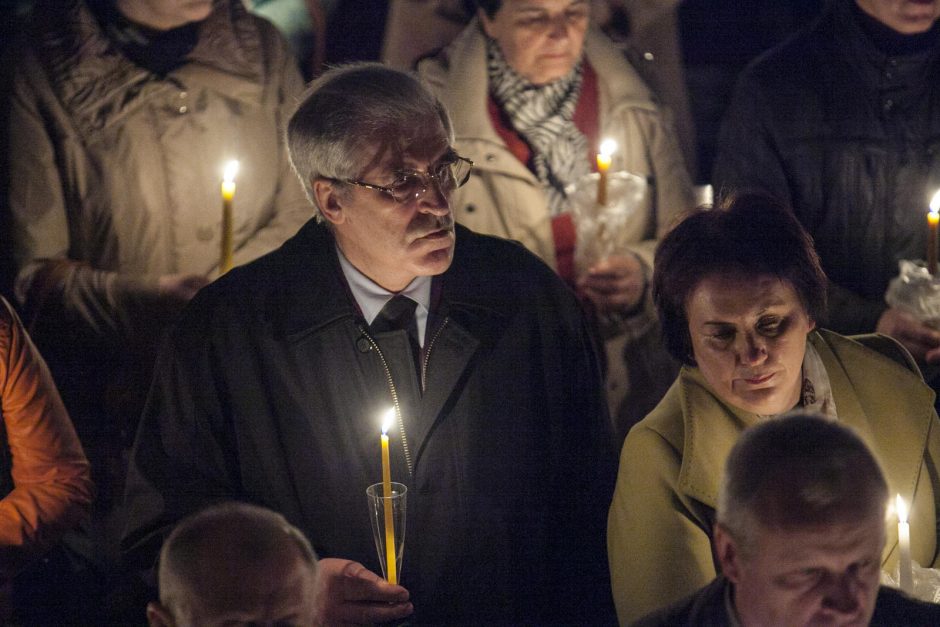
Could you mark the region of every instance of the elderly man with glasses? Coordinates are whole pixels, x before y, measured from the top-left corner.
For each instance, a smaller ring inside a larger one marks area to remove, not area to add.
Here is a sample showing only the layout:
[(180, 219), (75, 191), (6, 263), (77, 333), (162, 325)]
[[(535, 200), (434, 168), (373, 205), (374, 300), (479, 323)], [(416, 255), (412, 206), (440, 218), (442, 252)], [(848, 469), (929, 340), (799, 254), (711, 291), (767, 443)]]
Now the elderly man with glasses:
[[(319, 214), (278, 251), (229, 273), (195, 297), (165, 344), (132, 456), (128, 487), (129, 526), (123, 544), (131, 563), (150, 568), (161, 541), (174, 522), (214, 499), (249, 500), (280, 512), (309, 537), (320, 557), (319, 620), (325, 623), (372, 623), (404, 619), (414, 624), (604, 624), (613, 620), (604, 538), (605, 518), (615, 471), (597, 356), (578, 302), (553, 271), (517, 243), (472, 233), (453, 222), (450, 197), (466, 181), (472, 164), (453, 152), (450, 119), (441, 104), (412, 76), (371, 63), (333, 69), (313, 83), (288, 126), (288, 141), (293, 164)], [(390, 432), (390, 478), (407, 486), (406, 535), (398, 585), (384, 581), (371, 527), (366, 488), (383, 477), (380, 446), (382, 415), (392, 406), (396, 420)]]

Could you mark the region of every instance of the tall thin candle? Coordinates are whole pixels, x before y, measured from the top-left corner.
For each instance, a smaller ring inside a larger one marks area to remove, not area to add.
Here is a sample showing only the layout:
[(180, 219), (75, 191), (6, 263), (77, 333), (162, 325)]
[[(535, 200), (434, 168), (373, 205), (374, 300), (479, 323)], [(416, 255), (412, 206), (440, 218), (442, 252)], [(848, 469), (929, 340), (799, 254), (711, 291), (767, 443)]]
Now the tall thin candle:
[(898, 519), (899, 573), (899, 581), (902, 591), (908, 594), (913, 594), (913, 577), (910, 538), (910, 527), (908, 521), (908, 512), (906, 504), (899, 494), (896, 496), (896, 507)]
[(239, 167), (239, 162), (234, 160), (228, 162), (225, 167), (221, 188), (221, 192), (223, 205), (219, 273), (223, 274), (232, 268), (233, 262), (233, 230), (234, 226), (233, 201), (236, 187), (234, 179)]
[(381, 440), (382, 452), (382, 463), (384, 514), (387, 573), (388, 583), (397, 584), (397, 562), (393, 514), (391, 496), (392, 498), (390, 467), (389, 442), (387, 432), (390, 427), (395, 415), (395, 408), (390, 408), (386, 413), (383, 420)]
[(930, 203), (929, 211), (927, 215), (928, 227), (927, 254), (927, 264), (928, 270), (931, 275), (936, 275), (938, 268), (938, 224), (940, 224), (940, 189), (934, 195)]
[(597, 155), (596, 159), (599, 176), (597, 195), (597, 204), (603, 206), (607, 204), (607, 189), (608, 185), (607, 174), (612, 162), (612, 154), (616, 151), (617, 145), (615, 141), (611, 139), (606, 139), (601, 142), (600, 151)]

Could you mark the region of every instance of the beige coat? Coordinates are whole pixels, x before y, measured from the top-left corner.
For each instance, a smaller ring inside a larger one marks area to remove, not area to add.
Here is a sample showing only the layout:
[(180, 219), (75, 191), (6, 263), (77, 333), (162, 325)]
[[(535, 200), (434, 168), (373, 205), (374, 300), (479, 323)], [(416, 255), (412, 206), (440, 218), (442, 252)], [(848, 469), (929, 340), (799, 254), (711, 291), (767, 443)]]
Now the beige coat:
[[(617, 484), (608, 520), (608, 546), (614, 598), (622, 625), (695, 592), (715, 577), (716, 569), (710, 542), (719, 483), (726, 457), (743, 429), (757, 422), (758, 417), (725, 404), (716, 396), (697, 369), (684, 368), (660, 405), (630, 432), (623, 447)], [(937, 548), (938, 477), (937, 464), (940, 460), (940, 424), (933, 406), (934, 394), (918, 375), (891, 359), (832, 332), (812, 332), (808, 340), (817, 350), (827, 371), (840, 421), (856, 430), (873, 451), (884, 469), (891, 494), (900, 494), (911, 506), (912, 557), (922, 566), (940, 567)], [(890, 571), (897, 559), (897, 520), (888, 525), (883, 567)]]
[[(547, 199), (540, 183), (532, 172), (511, 153), (492, 126), (487, 110), (488, 88), (485, 38), (475, 18), (440, 56), (420, 62), (417, 70), (450, 111), (455, 129), (457, 151), (474, 161), (473, 174), (467, 184), (455, 193), (455, 219), (475, 231), (518, 240), (554, 268), (555, 252)], [(599, 86), (600, 136), (614, 138), (619, 145), (611, 171), (624, 169), (655, 181), (620, 235), (626, 249), (637, 253), (651, 268), (654, 246), (677, 214), (693, 206), (692, 186), (671, 128), (652, 99), (651, 93), (617, 48), (601, 34), (590, 31), (585, 42), (585, 54), (597, 73)], [(659, 347), (658, 326), (648, 297), (640, 314), (618, 325), (607, 341), (609, 403), (613, 417), (629, 413), (636, 402), (648, 402), (647, 409), (653, 406), (672, 378), (670, 360)], [(629, 344), (645, 346), (629, 356), (641, 362), (655, 386), (658, 372), (665, 371), (668, 378), (657, 389), (630, 389), (623, 355)], [(650, 402), (626, 398), (628, 394), (644, 394), (650, 392), (656, 397)]]
[(272, 25), (247, 13), (239, 0), (217, 0), (186, 63), (162, 79), (133, 64), (115, 48), (81, 0), (65, 0), (37, 20), (38, 34), (31, 35), (16, 68), (11, 115), (11, 181), (12, 243), (17, 265), (17, 295), (33, 317), (39, 309), (69, 313), (69, 321), (103, 336), (119, 331), (129, 336), (145, 332), (134, 321), (136, 308), (146, 326), (148, 301), (155, 299), (157, 276), (174, 273), (215, 274), (219, 260), (221, 211), (220, 184), (224, 162), (237, 158), (241, 163), (235, 199), (235, 263), (243, 263), (277, 247), (313, 214), (295, 175), (291, 172), (283, 138), (285, 124), (303, 84), (293, 58)]

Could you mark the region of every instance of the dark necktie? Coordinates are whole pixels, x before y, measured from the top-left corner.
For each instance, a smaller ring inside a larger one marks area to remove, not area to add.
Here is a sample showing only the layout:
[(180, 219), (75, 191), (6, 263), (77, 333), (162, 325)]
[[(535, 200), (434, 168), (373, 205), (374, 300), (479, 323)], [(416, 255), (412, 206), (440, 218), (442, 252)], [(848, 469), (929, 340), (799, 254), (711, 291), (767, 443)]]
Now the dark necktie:
[(396, 295), (388, 301), (376, 317), (370, 326), (370, 330), (375, 334), (399, 330), (407, 331), (411, 352), (411, 357), (420, 378), (420, 350), (415, 313), (417, 302), (406, 296)]
[(409, 297), (401, 295), (396, 295), (387, 302), (371, 324), (370, 329), (375, 333), (379, 333), (402, 329), (407, 331), (411, 337), (417, 339), (417, 328), (415, 314), (417, 303)]

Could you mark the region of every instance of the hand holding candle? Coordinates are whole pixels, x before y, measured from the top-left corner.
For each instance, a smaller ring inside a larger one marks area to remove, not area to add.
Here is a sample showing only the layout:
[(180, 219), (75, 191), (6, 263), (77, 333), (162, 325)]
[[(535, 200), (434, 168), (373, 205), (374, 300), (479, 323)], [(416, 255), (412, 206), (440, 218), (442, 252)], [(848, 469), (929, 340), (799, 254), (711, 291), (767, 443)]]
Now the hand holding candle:
[(230, 270), (233, 264), (233, 202), (235, 191), (235, 179), (239, 166), (239, 161), (234, 160), (228, 162), (225, 167), (221, 189), (223, 205), (221, 237), (221, 251), (219, 269), (220, 275)]
[(392, 495), (390, 469), (389, 442), (387, 432), (395, 418), (395, 408), (390, 408), (383, 417), (381, 441), (382, 453), (382, 473), (384, 504), (384, 521), (387, 573), (387, 581), (392, 584), (397, 584), (397, 563), (392, 505)]
[(899, 574), (899, 580), (901, 589), (907, 594), (913, 595), (913, 577), (911, 553), (910, 538), (910, 529), (908, 521), (908, 512), (906, 504), (899, 494), (896, 498), (896, 507), (898, 519)]
[(930, 203), (930, 208), (927, 216), (928, 224), (927, 257), (927, 264), (928, 270), (931, 275), (936, 275), (938, 268), (938, 224), (940, 224), (940, 189), (934, 195)]
[(597, 204), (603, 206), (607, 204), (607, 173), (611, 165), (613, 152), (617, 150), (617, 145), (615, 141), (611, 139), (606, 139), (601, 142), (600, 151), (597, 155), (596, 159), (599, 176), (597, 195)]

